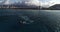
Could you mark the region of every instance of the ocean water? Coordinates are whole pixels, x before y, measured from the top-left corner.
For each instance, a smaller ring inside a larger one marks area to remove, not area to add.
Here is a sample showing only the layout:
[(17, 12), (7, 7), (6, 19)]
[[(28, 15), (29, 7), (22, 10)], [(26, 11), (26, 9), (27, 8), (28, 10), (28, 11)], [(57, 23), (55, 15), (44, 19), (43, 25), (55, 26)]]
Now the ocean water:
[(15, 9), (0, 9), (0, 32), (60, 32), (60, 10), (29, 10)]

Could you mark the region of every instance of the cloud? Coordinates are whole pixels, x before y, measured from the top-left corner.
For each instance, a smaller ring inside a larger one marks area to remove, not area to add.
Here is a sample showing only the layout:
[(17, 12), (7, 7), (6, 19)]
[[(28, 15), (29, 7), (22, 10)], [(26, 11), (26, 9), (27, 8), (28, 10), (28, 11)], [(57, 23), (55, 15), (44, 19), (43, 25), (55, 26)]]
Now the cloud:
[(60, 0), (53, 0), (55, 1), (52, 0), (50, 1), (51, 3), (54, 2), (54, 4), (60, 4)]
[(47, 2), (47, 0), (44, 2), (45, 1), (41, 1), (41, 6), (45, 7), (49, 7), (56, 4), (60, 4), (60, 0), (48, 0)]
[(3, 4), (7, 5), (15, 3), (10, 1), (11, 0), (5, 0), (3, 1), (4, 3)]
[[(30, 5), (34, 5), (39, 6), (39, 0), (18, 0), (20, 1), (16, 0), (15, 1), (15, 2), (26, 3), (24, 4)], [(3, 4), (10, 4), (12, 2), (13, 1), (12, 0), (5, 0), (7, 1)], [(11, 1), (10, 2), (8, 1)]]
[(34, 5), (39, 6), (40, 5), (40, 1), (38, 0), (23, 0), (21, 1), (28, 5)]
[[(56, 4), (60, 4), (60, 0), (5, 0), (5, 3), (3, 4), (9, 4), (21, 2), (19, 3), (25, 3), (27, 5), (34, 5), (38, 6), (49, 7)], [(0, 3), (2, 2), (1, 0)]]
[(1, 0), (0, 3), (2, 2)]
[(1, 2), (5, 2), (4, 3), (2, 3), (6, 5), (16, 3), (20, 2), (21, 4), (25, 3), (27, 5), (32, 5), (39, 6), (40, 5), (40, 1), (38, 0), (5, 0)]
[(10, 4), (9, 1), (10, 0), (5, 0), (7, 1), (3, 4)]

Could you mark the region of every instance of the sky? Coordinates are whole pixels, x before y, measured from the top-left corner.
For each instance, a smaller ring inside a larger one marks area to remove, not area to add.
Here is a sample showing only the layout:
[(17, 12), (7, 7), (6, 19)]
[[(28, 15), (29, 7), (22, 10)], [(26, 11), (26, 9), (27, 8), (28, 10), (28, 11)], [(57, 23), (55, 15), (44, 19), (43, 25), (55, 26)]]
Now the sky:
[(41, 6), (45, 7), (49, 7), (56, 4), (60, 4), (60, 0), (40, 0)]
[(41, 0), (0, 0), (0, 4), (1, 3), (4, 1), (6, 2), (3, 4), (9, 4), (13, 3), (18, 2), (22, 3), (23, 2), (28, 5), (34, 5), (39, 6), (40, 4), (39, 5), (40, 1)]
[(1, 4), (3, 1), (7, 1), (3, 4), (9, 4), (13, 3), (18, 2), (22, 3), (22, 1), (26, 4), (29, 5), (33, 5), (45, 7), (49, 7), (56, 4), (60, 4), (60, 0), (1, 0), (0, 1)]

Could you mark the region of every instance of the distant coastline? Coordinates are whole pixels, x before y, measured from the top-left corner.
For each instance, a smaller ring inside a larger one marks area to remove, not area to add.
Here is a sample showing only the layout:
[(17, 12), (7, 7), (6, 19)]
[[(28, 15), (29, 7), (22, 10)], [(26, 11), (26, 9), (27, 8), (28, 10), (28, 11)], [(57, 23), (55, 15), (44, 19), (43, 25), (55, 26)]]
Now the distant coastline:
[(60, 4), (56, 4), (48, 8), (43, 7), (41, 10), (60, 10)]
[(29, 5), (21, 5), (15, 4), (17, 5), (0, 5), (0, 9), (29, 9), (40, 10), (40, 6), (36, 6), (32, 5), (28, 6)]
[(40, 8), (0, 8), (1, 9), (21, 9), (28, 10), (26, 9), (33, 10), (40, 10)]

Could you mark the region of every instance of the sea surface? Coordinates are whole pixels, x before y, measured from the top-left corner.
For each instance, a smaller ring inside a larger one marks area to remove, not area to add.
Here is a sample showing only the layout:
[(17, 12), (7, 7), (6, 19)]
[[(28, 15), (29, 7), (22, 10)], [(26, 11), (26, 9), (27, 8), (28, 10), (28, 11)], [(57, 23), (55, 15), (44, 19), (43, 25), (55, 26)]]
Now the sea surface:
[(22, 9), (0, 9), (0, 32), (60, 32), (60, 10), (30, 10), (26, 9), (28, 10)]

